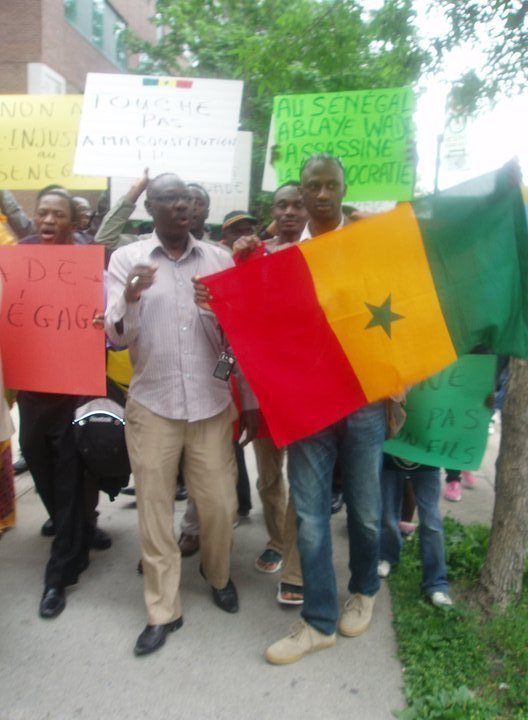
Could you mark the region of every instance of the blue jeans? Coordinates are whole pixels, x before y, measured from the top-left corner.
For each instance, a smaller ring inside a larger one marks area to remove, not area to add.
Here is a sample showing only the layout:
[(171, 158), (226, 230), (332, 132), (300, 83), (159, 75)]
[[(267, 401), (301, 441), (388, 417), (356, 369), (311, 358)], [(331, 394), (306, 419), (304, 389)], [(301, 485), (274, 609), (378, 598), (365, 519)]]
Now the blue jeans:
[(422, 591), (429, 596), (436, 591), (448, 592), (447, 571), (445, 561), (442, 518), (438, 506), (440, 495), (440, 473), (439, 469), (410, 471), (384, 469), (382, 473), (382, 520), (380, 557), (393, 565), (398, 564), (403, 541), (398, 527), (400, 519), (404, 484), (408, 477), (411, 481), (418, 506), (420, 552), (422, 564)]
[(300, 556), (304, 587), (304, 603), (302, 615), (306, 622), (322, 633), (329, 635), (335, 632), (338, 615), (336, 579), (332, 561), (332, 549), (330, 519), (332, 480), (335, 461), (339, 458), (343, 481), (349, 540), (349, 567), (352, 574), (348, 587), (350, 592), (373, 596), (379, 589), (377, 566), (379, 555), (381, 504), (380, 474), (385, 427), (385, 408), (383, 402), (368, 405), (318, 433), (291, 444), (288, 448), (288, 476), (297, 517), (297, 540)]

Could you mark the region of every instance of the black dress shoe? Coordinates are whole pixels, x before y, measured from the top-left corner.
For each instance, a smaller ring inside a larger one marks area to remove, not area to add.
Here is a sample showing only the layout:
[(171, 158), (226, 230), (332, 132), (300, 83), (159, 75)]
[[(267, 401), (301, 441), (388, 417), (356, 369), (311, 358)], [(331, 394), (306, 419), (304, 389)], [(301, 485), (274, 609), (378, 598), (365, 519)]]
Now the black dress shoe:
[(45, 537), (53, 537), (56, 533), (54, 522), (49, 517), (41, 527), (41, 535)]
[(96, 526), (90, 545), (91, 548), (98, 550), (105, 550), (110, 548), (112, 544), (112, 540), (108, 533)]
[(28, 470), (28, 466), (26, 461), (24, 457), (20, 455), (19, 459), (12, 464), (13, 471), (16, 476)]
[(231, 578), (223, 589), (212, 588), (213, 599), (216, 605), (221, 609), (229, 613), (236, 613), (239, 609), (238, 598), (236, 588)]
[(65, 595), (63, 589), (55, 587), (46, 588), (40, 601), (39, 612), (40, 617), (50, 619), (58, 616), (65, 609)]
[(168, 633), (180, 629), (183, 623), (183, 618), (181, 617), (167, 624), (147, 625), (138, 638), (133, 652), (137, 656), (145, 655), (153, 652), (162, 646), (165, 642), (166, 637)]
[(339, 512), (342, 508), (344, 504), (343, 494), (339, 492), (333, 492), (331, 502), (331, 514), (335, 514)]

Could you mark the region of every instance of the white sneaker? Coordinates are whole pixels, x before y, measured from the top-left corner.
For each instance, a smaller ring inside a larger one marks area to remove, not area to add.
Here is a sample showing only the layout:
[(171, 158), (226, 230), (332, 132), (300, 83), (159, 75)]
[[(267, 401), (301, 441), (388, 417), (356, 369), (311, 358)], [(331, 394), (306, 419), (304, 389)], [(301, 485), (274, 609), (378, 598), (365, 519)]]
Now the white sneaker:
[(434, 591), (430, 597), (430, 600), (433, 605), (437, 607), (448, 607), (453, 606), (453, 602), (449, 595), (441, 591)]
[(290, 635), (278, 641), (269, 647), (265, 653), (266, 660), (270, 663), (280, 665), (294, 663), (309, 653), (335, 646), (336, 642), (336, 634), (326, 635), (318, 631), (303, 620), (299, 620), (292, 626)]
[(391, 566), (389, 562), (385, 560), (381, 560), (378, 564), (377, 573), (380, 578), (384, 578), (388, 577), (391, 571)]
[(363, 633), (368, 629), (372, 616), (373, 608), (375, 600), (375, 596), (368, 596), (357, 593), (350, 596), (350, 598), (346, 601), (339, 624), (338, 629), (341, 634), (348, 637), (355, 637)]

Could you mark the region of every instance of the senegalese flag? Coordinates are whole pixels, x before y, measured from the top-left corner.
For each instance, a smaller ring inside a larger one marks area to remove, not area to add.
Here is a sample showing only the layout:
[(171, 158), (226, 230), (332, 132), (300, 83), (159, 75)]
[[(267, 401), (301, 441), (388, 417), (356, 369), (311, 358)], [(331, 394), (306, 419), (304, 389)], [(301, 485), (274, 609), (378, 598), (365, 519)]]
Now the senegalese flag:
[(203, 279), (214, 297), (211, 305), (260, 404), (274, 441), (280, 446), (318, 431), (368, 403), (394, 395), (452, 363), (459, 356), (481, 346), (497, 354), (528, 357), (528, 235), (521, 189), (500, 170), (447, 191), (398, 206), (392, 211), (353, 223), (342, 229)]

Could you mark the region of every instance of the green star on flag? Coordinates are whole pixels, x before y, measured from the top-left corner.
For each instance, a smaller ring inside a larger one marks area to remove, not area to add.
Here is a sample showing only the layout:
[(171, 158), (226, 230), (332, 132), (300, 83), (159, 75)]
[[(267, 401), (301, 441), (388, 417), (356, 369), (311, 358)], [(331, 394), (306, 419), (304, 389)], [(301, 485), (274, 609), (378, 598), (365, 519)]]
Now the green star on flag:
[(389, 338), (391, 336), (391, 323), (404, 318), (405, 317), (391, 311), (391, 295), (388, 296), (382, 305), (378, 306), (367, 303), (364, 303), (372, 314), (372, 318), (365, 327), (365, 329), (381, 326)]

